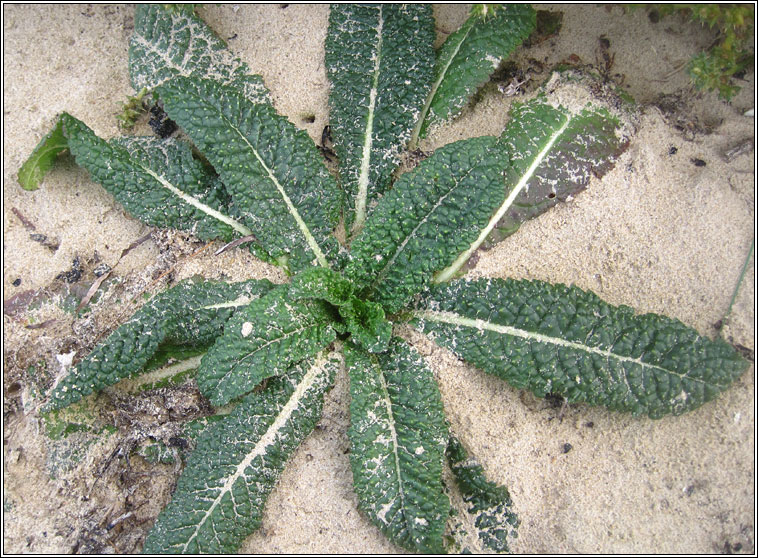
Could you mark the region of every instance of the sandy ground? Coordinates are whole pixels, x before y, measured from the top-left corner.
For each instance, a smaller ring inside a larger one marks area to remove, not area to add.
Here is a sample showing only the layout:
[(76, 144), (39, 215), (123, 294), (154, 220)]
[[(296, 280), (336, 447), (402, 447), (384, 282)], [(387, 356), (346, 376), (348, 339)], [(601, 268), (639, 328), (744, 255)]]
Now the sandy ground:
[[(67, 110), (106, 138), (120, 133), (114, 116), (128, 93), (127, 47), (133, 24), (132, 7), (4, 5), (3, 300), (30, 290), (51, 295), (4, 315), (3, 546), (4, 552), (134, 552), (170, 493), (175, 474), (173, 466), (150, 466), (135, 456), (127, 462), (113, 453), (129, 433), (134, 415), (104, 396), (102, 415), (116, 423), (120, 431), (96, 444), (68, 470), (56, 469), (35, 412), (29, 409), (34, 381), (26, 371), (31, 363), (55, 375), (58, 355), (75, 350), (82, 357), (99, 336), (134, 309), (131, 299), (188, 276), (265, 277), (282, 283), (284, 275), (238, 250), (217, 256), (187, 235), (157, 233), (119, 260), (122, 251), (151, 230), (132, 219), (70, 159), (64, 159), (35, 193), (22, 191), (14, 175), (60, 111)], [(754, 149), (726, 162), (724, 151), (754, 136), (754, 119), (743, 114), (753, 106), (754, 73), (747, 74), (743, 91), (728, 105), (712, 94), (693, 94), (679, 65), (714, 39), (710, 33), (673, 17), (653, 24), (642, 9), (627, 15), (619, 7), (555, 6), (565, 14), (561, 35), (519, 53), (517, 63), (527, 67), (534, 58), (549, 67), (576, 54), (584, 65), (602, 61), (601, 34), (607, 38), (615, 62), (610, 70), (641, 105), (638, 131), (614, 170), (572, 201), (529, 223), (480, 259), (471, 276), (538, 278), (592, 289), (609, 302), (673, 316), (711, 337), (724, 315), (754, 232)], [(480, 460), (491, 479), (509, 486), (523, 525), (513, 548), (518, 553), (706, 553), (755, 550), (754, 367), (721, 397), (688, 415), (651, 421), (578, 405), (561, 410), (471, 368), (415, 335), (413, 339), (437, 373), (451, 427)], [(356, 509), (347, 456), (348, 392), (343, 375), (329, 396), (323, 420), (293, 457), (269, 501), (262, 528), (240, 550), (253, 553), (398, 552)], [(202, 7), (199, 13), (268, 84), (277, 109), (317, 140), (328, 119), (323, 47), (327, 6), (225, 6)], [(77, 319), (60, 308), (61, 275), (78, 256), (86, 281), (100, 262), (115, 266), (109, 289), (92, 311)], [(428, 145), (501, 131), (512, 98), (490, 86), (478, 103)], [(754, 351), (754, 265), (753, 260), (723, 335)], [(465, 7), (448, 5), (437, 10), (439, 36), (444, 37), (466, 17)], [(653, 105), (662, 93), (679, 102)], [(548, 75), (542, 73), (526, 86), (528, 92)]]

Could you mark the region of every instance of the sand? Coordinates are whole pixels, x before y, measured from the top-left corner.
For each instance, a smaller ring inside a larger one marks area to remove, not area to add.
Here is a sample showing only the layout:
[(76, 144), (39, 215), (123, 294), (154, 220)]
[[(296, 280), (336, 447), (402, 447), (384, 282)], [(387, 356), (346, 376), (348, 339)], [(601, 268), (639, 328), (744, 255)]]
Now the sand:
[[(4, 6), (3, 300), (40, 288), (53, 295), (4, 315), (3, 544), (4, 552), (135, 552), (170, 492), (176, 475), (173, 465), (150, 466), (136, 456), (126, 462), (116, 451), (134, 437), (138, 413), (104, 396), (100, 415), (118, 426), (118, 432), (96, 444), (68, 470), (56, 470), (34, 407), (29, 365), (43, 363), (51, 376), (60, 368), (56, 354), (84, 355), (100, 336), (134, 310), (141, 293), (196, 274), (217, 278), (265, 277), (283, 283), (284, 274), (237, 249), (218, 256), (187, 234), (158, 232), (120, 259), (122, 251), (151, 230), (133, 219), (69, 159), (64, 159), (36, 192), (24, 192), (15, 180), (18, 168), (61, 111), (69, 111), (105, 138), (120, 134), (114, 115), (130, 92), (126, 53), (134, 19), (131, 6)], [(717, 334), (714, 324), (723, 319), (752, 238), (755, 213), (754, 148), (727, 162), (724, 152), (754, 136), (754, 118), (744, 112), (753, 108), (754, 72), (748, 72), (741, 91), (729, 105), (712, 94), (692, 92), (681, 65), (715, 38), (711, 32), (673, 16), (653, 24), (643, 9), (626, 15), (620, 7), (576, 5), (549, 7), (565, 14), (560, 35), (518, 53), (520, 68), (534, 58), (547, 67), (576, 55), (583, 65), (604, 62), (599, 37), (607, 38), (614, 65), (608, 70), (639, 103), (638, 130), (614, 169), (573, 200), (522, 226), (516, 234), (483, 255), (469, 276), (534, 278), (589, 288), (611, 303), (675, 317), (709, 337)], [(574, 404), (562, 410), (465, 365), (416, 334), (408, 336), (435, 370), (452, 430), (480, 460), (490, 478), (509, 487), (522, 522), (515, 553), (676, 553), (755, 552), (754, 367), (716, 400), (687, 415), (652, 421)], [(347, 454), (348, 392), (343, 374), (329, 395), (321, 423), (292, 458), (267, 505), (262, 529), (244, 542), (242, 553), (365, 553), (398, 552), (356, 508)], [(201, 7), (200, 14), (270, 87), (276, 108), (318, 141), (328, 119), (328, 87), (323, 62), (327, 6), (224, 6)], [(428, 148), (460, 138), (500, 133), (513, 98), (490, 86), (477, 104), (423, 147)], [(109, 288), (90, 313), (78, 318), (60, 308), (61, 275), (78, 256), (86, 280), (102, 262), (114, 267)], [(722, 335), (754, 352), (755, 268), (753, 259)], [(449, 5), (436, 9), (439, 37), (444, 37), (465, 19), (466, 7)], [(528, 96), (549, 73), (537, 74), (524, 87)], [(679, 102), (659, 108), (662, 93)], [(47, 243), (31, 239), (30, 234), (46, 235)]]

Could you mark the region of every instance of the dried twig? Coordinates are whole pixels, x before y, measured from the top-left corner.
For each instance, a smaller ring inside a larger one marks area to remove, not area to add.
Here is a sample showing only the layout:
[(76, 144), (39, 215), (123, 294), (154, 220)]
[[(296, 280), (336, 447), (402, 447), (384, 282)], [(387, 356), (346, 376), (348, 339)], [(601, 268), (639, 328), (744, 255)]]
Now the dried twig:
[(228, 243), (217, 250), (213, 255), (219, 255), (224, 252), (228, 250), (238, 246), (244, 243), (257, 240), (255, 235), (249, 235), (234, 240)]
[(25, 326), (24, 325), (25, 329), (40, 329), (52, 324), (58, 321), (54, 319), (50, 319), (43, 322), (36, 324), (29, 324)]
[(123, 250), (116, 263), (112, 266), (110, 270), (104, 273), (93, 282), (85, 296), (82, 299), (76, 309), (77, 312), (87, 305), (99, 288), (102, 283), (107, 279), (113, 270), (120, 262), (123, 257), (124, 257), (132, 250), (143, 243), (150, 238), (152, 233), (149, 233), (131, 243), (127, 248)]
[(25, 227), (29, 230), (37, 230), (33, 223), (26, 218), (17, 208), (13, 207), (11, 210), (18, 218)]
[(728, 163), (732, 162), (733, 160), (741, 155), (748, 153), (754, 149), (754, 141), (752, 138), (748, 138), (739, 142), (727, 149), (723, 153), (723, 159)]

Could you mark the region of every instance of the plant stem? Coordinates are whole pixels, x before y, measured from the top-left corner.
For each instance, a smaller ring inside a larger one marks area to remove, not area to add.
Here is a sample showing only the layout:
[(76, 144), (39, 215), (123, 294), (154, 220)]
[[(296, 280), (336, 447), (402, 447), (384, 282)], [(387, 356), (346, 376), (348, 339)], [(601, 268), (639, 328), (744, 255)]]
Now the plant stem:
[[(739, 277), (734, 290), (727, 310), (722, 322), (721, 332), (723, 332), (723, 325), (726, 325), (730, 315), (741, 285), (745, 275), (754, 250), (755, 237), (754, 235)], [(721, 334), (723, 338), (723, 333), (721, 333)]]

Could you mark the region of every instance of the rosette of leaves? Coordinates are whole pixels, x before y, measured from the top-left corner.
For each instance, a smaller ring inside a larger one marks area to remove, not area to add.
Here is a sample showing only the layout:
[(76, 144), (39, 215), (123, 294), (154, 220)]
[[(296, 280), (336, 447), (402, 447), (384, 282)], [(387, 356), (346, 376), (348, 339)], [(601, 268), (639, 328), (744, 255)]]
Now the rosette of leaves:
[[(534, 27), (534, 12), (525, 5), (475, 11), (435, 54), (432, 9), (423, 5), (336, 6), (331, 10), (326, 47), (332, 131), (339, 160), (338, 177), (330, 175), (314, 142), (273, 109), (262, 85), (191, 10), (138, 6), (129, 65), (135, 89), (147, 88), (192, 141), (137, 138), (102, 140), (73, 116), (63, 114), (18, 175), (25, 187), (36, 187), (61, 151), (66, 150), (134, 216), (151, 225), (186, 229), (205, 239), (257, 238), (249, 247), (259, 257), (285, 267), (293, 279), (282, 286), (254, 280), (237, 284), (183, 283), (154, 298), (52, 388), (45, 411), (55, 410), (145, 370), (165, 347), (194, 347), (197, 386), (215, 408), (232, 409), (221, 418), (185, 429), (194, 446), (171, 499), (146, 539), (144, 552), (229, 553), (260, 525), (264, 504), (291, 454), (315, 426), (336, 373), (345, 372), (350, 380), (350, 458), (355, 490), (363, 513), (396, 544), (416, 552), (506, 550), (518, 524), (508, 491), (486, 480), (483, 470), (449, 431), (432, 369), (395, 326), (412, 326), (475, 367), (537, 394), (559, 393), (566, 399), (654, 417), (685, 412), (711, 400), (744, 371), (746, 364), (727, 343), (706, 339), (676, 320), (613, 306), (580, 289), (541, 282), (461, 277), (468, 261), (478, 251), (514, 232), (519, 225), (586, 187), (592, 174), (607, 172), (630, 139), (620, 129), (620, 115), (599, 103), (568, 107), (559, 103), (555, 79), (534, 99), (514, 106), (503, 134), (462, 140), (439, 148), (415, 168), (395, 179), (399, 159), (416, 129), (453, 117), (486, 76)], [(451, 66), (472, 70), (451, 73)]]

